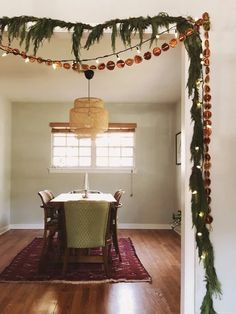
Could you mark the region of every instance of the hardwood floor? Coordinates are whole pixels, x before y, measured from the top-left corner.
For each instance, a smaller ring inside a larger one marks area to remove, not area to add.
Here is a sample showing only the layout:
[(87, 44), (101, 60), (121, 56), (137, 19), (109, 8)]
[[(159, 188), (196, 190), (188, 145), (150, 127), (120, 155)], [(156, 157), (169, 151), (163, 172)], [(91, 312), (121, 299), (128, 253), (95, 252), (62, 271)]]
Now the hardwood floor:
[[(72, 314), (180, 314), (180, 237), (175, 232), (167, 230), (120, 230), (119, 236), (132, 238), (137, 254), (145, 267), (152, 277), (152, 283), (127, 283), (105, 284), (68, 285), (64, 284), (37, 284), (29, 283), (25, 284), (13, 283), (0, 283), (0, 314), (47, 314), (51, 313)], [(12, 230), (0, 236), (0, 271), (2, 271), (10, 262), (15, 255), (29, 243), (33, 238), (42, 234), (42, 231), (36, 230)]]

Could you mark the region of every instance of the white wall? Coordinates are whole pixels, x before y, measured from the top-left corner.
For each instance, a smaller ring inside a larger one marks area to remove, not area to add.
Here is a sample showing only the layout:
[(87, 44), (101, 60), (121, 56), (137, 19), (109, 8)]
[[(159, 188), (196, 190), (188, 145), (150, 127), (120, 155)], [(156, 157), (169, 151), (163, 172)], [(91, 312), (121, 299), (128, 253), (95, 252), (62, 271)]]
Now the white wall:
[(0, 234), (7, 230), (9, 228), (10, 218), (10, 176), (11, 154), (11, 104), (4, 99), (0, 99), (0, 115), (1, 119), (0, 128), (0, 141), (1, 145), (0, 154)]
[[(119, 212), (119, 222), (131, 224), (147, 224), (151, 226), (158, 225), (170, 225), (174, 204), (173, 196), (175, 183), (173, 177), (175, 169), (174, 156), (174, 106), (163, 104), (106, 104), (109, 114), (109, 122), (137, 122), (136, 137), (136, 164), (137, 172), (133, 176), (133, 197), (130, 197), (131, 189), (131, 173), (111, 174), (89, 173), (90, 188), (112, 193), (121, 188), (126, 191), (123, 201), (124, 205)], [(12, 116), (12, 201), (11, 224), (37, 224), (42, 223), (42, 211), (39, 207), (39, 200), (37, 193), (40, 189), (50, 188), (55, 194), (76, 189), (83, 187), (84, 173), (48, 173), (47, 169), (50, 165), (50, 143), (51, 137), (50, 133), (49, 122), (68, 121), (69, 115), (69, 109), (74, 106), (70, 104), (49, 103), (45, 104), (13, 103)]]
[[(16, 6), (16, 1), (10, 0), (1, 5), (1, 15), (7, 15), (12, 16), (25, 14), (30, 15), (55, 17), (68, 20), (90, 22), (101, 22), (116, 17), (121, 17), (155, 15), (159, 12), (166, 12), (173, 15), (195, 16), (200, 17), (204, 11), (208, 11), (211, 17), (212, 29), (210, 37), (211, 47), (211, 78), (213, 113), (213, 130), (211, 152), (213, 158), (212, 175), (212, 213), (214, 217), (213, 230), (211, 234), (215, 250), (215, 256), (216, 268), (223, 287), (223, 299), (216, 301), (216, 309), (219, 314), (235, 314), (236, 304), (235, 291), (236, 273), (235, 268), (236, 252), (235, 248), (236, 236), (236, 230), (235, 226), (236, 216), (235, 205), (236, 201), (235, 190), (235, 179), (236, 171), (234, 166), (236, 151), (236, 127), (235, 120), (236, 116), (235, 95), (234, 91), (236, 82), (235, 74), (236, 64), (236, 43), (235, 39), (236, 23), (236, 2), (232, 0), (225, 2), (218, 0), (213, 1), (193, 0), (181, 0), (177, 2), (175, 0), (161, 1), (151, 0), (147, 2), (130, 0), (129, 2), (123, 0), (117, 1), (110, 1), (106, 0), (81, 2), (70, 0), (66, 2), (55, 3), (44, 0), (39, 2), (28, 0), (21, 1), (20, 7)], [(201, 296), (203, 288), (199, 287), (196, 292), (196, 297)], [(202, 281), (201, 273), (197, 272), (197, 276)], [(197, 300), (197, 308), (199, 308), (199, 300)]]

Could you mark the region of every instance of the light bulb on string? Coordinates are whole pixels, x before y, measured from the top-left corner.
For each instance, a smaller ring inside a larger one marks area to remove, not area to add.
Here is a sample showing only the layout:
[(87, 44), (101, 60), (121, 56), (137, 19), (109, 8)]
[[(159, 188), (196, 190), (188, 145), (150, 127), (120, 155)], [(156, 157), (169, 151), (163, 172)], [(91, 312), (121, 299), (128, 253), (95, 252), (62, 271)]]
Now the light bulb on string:
[(197, 145), (195, 148), (196, 151), (199, 151), (199, 147)]
[(2, 57), (6, 57), (8, 54), (8, 52), (4, 52), (2, 55)]
[(161, 36), (157, 34), (155, 37), (157, 38), (155, 39), (159, 39), (160, 37)]
[(178, 33), (176, 28), (175, 30), (175, 37), (176, 39), (178, 37)]
[(203, 235), (201, 234), (203, 233), (199, 232), (198, 231), (197, 236), (201, 237)]
[(199, 214), (199, 218), (200, 216), (201, 218), (204, 216), (204, 212), (200, 212)]
[(141, 53), (140, 47), (136, 46), (137, 52), (138, 54), (142, 54)]
[(52, 67), (55, 71), (57, 69), (57, 65), (58, 64), (54, 63), (53, 62)]
[(100, 63), (99, 58), (96, 58), (96, 63), (99, 64)]
[(197, 191), (195, 190), (191, 192), (193, 193), (191, 194), (196, 195), (197, 193)]
[(24, 60), (25, 63), (29, 63), (29, 61), (30, 61), (28, 57)]
[(118, 54), (116, 54), (117, 60), (118, 62), (120, 59), (120, 58)]

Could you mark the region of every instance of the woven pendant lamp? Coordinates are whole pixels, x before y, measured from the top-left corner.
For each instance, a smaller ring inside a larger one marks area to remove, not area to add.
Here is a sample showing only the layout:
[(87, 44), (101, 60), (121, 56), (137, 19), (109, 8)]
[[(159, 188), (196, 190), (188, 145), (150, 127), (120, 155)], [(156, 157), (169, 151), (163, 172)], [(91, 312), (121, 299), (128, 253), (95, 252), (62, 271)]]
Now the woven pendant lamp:
[(75, 99), (74, 103), (74, 107), (70, 111), (70, 118), (69, 123), (71, 131), (75, 133), (78, 137), (83, 138), (89, 137), (91, 138), (95, 138), (97, 134), (105, 132), (108, 128), (108, 111), (104, 108), (104, 104), (102, 100), (98, 98), (90, 97), (90, 79), (93, 77), (94, 73), (92, 70), (85, 71), (85, 76), (88, 80), (88, 97), (79, 98)]

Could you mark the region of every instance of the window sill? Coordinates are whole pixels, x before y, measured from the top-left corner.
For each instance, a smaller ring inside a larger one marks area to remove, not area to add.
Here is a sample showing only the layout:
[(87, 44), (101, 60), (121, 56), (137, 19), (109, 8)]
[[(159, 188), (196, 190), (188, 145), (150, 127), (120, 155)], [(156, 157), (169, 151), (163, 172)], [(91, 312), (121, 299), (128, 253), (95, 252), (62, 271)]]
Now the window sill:
[(131, 171), (133, 173), (137, 173), (137, 169), (133, 168), (108, 168), (110, 169), (104, 168), (99, 169), (81, 168), (63, 168), (49, 167), (48, 170), (49, 173), (83, 173), (87, 172), (88, 173), (129, 173), (130, 175)]

